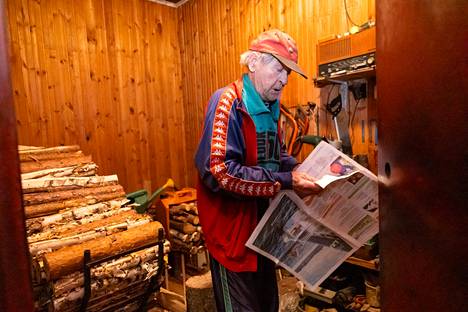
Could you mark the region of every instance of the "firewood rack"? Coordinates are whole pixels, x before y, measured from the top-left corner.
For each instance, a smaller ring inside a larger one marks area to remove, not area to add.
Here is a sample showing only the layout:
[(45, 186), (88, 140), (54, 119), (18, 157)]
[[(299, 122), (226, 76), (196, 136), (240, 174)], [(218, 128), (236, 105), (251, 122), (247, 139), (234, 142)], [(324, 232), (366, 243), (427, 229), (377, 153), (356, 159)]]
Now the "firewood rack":
[[(164, 230), (160, 228), (157, 234), (158, 239), (157, 242), (151, 243), (128, 250), (118, 254), (93, 261), (91, 261), (91, 254), (90, 250), (85, 250), (84, 253), (83, 267), (84, 285), (84, 293), (80, 308), (80, 312), (84, 312), (95, 302), (111, 298), (110, 296), (115, 296), (117, 302), (113, 303), (112, 301), (104, 307), (98, 310), (102, 312), (109, 311), (114, 311), (119, 308), (138, 300), (140, 301), (138, 310), (139, 312), (147, 310), (147, 302), (151, 294), (155, 292), (159, 292), (162, 283), (161, 280), (162, 272), (164, 272)], [(151, 277), (149, 281), (145, 280), (131, 283), (126, 287), (117, 291), (94, 298), (90, 301), (91, 293), (91, 268), (102, 263), (124, 256), (128, 254), (152, 247), (158, 245), (158, 268), (156, 274)], [(146, 288), (143, 293), (132, 294), (132, 290), (138, 286), (142, 286)], [(117, 297), (126, 298), (122, 300), (118, 300)]]

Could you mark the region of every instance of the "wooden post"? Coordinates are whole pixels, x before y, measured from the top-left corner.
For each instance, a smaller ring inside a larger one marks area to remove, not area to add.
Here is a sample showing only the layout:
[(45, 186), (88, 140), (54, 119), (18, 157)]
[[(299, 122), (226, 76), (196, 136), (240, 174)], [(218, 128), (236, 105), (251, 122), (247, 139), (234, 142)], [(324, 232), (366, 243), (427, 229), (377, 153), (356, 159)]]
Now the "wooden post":
[(33, 311), (33, 291), (31, 285), (29, 258), (27, 248), (24, 214), (22, 206), (20, 176), (19, 161), (17, 149), (16, 121), (13, 106), (9, 67), (5, 10), (5, 1), (0, 0), (0, 132), (0, 145), (2, 150), (0, 156), (0, 211), (0, 311), (22, 311), (26, 312)]

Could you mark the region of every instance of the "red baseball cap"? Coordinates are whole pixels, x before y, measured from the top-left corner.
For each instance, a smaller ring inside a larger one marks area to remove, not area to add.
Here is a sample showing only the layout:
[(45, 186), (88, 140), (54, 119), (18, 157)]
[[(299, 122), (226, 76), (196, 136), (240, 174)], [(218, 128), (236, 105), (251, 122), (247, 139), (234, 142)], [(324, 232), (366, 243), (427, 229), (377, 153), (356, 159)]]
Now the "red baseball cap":
[(297, 65), (298, 55), (298, 51), (295, 40), (287, 34), (277, 29), (273, 29), (261, 33), (258, 37), (251, 42), (249, 50), (271, 54), (280, 61), (283, 65), (296, 72), (307, 79), (307, 77), (303, 70)]

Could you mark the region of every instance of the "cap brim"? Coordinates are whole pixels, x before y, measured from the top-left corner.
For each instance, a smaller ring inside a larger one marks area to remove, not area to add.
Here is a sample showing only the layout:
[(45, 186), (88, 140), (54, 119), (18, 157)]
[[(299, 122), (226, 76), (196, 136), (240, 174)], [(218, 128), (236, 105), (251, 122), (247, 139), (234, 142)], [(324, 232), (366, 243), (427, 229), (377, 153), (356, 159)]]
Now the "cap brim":
[(295, 62), (288, 59), (279, 55), (273, 54), (272, 55), (276, 58), (285, 66), (294, 71), (302, 76), (306, 79), (308, 79), (307, 75), (304, 72)]

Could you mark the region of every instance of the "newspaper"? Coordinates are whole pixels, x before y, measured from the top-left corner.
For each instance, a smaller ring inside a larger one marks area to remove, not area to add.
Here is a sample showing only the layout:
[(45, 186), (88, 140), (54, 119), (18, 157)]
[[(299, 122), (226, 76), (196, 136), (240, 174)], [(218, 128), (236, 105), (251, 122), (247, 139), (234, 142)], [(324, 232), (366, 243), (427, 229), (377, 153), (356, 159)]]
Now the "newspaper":
[(271, 204), (246, 244), (250, 248), (269, 258), (289, 271), (299, 279), (310, 289), (315, 289), (340, 265), (352, 254), (378, 232), (378, 188), (377, 177), (371, 172), (327, 143), (321, 142), (297, 169), (312, 176), (324, 190), (317, 195), (300, 198), (292, 191), (282, 191), (272, 200)]

